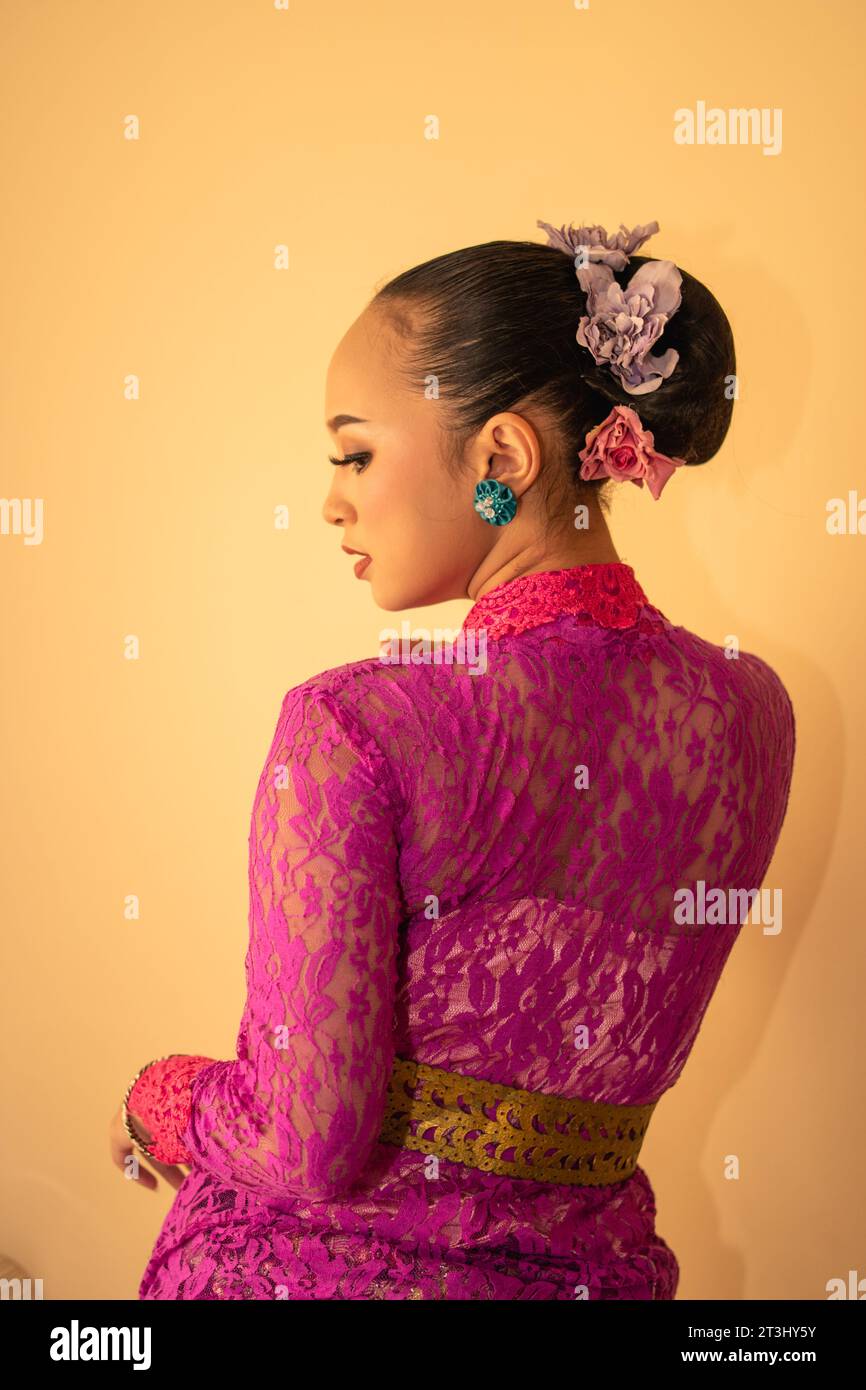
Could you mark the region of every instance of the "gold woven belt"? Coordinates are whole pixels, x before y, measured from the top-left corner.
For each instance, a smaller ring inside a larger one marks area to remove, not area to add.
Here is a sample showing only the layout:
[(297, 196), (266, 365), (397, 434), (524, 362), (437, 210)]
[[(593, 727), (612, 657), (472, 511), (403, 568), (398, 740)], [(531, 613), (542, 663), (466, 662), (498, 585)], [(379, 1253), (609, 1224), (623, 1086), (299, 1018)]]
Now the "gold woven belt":
[(487, 1171), (523, 1178), (569, 1184), (606, 1185), (623, 1181), (633, 1174), (655, 1102), (640, 1106), (614, 1105), (559, 1097), (479, 1080), (410, 1059), (396, 1057), (392, 1071), (380, 1141)]

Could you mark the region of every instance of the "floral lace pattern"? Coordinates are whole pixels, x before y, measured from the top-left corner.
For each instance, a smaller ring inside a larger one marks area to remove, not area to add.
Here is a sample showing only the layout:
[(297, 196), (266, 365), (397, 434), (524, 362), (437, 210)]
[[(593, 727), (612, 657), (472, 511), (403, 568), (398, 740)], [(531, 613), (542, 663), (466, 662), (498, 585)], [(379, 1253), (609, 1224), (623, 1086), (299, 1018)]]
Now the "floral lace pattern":
[(488, 627), (487, 669), (359, 661), (326, 671), (287, 692), (255, 794), (250, 828), (247, 992), (234, 1061), (174, 1057), (144, 1072), (128, 1101), (169, 1155), (183, 1153), (192, 1170), (175, 1195), (140, 1283), (141, 1299), (671, 1299), (679, 1281), (677, 1258), (656, 1231), (654, 1192), (642, 1167), (614, 1186), (583, 1187), (495, 1175), (379, 1141), (393, 1057), (402, 1056), (506, 1086), (621, 1105), (655, 1103), (680, 1075), (741, 924), (677, 924), (671, 906), (675, 889), (760, 887), (780, 833), (791, 783), (795, 741), (793, 709), (782, 681), (763, 660), (747, 652), (730, 661), (724, 650), (673, 624), (647, 602), (627, 565), (528, 574), (481, 597), (466, 619)]

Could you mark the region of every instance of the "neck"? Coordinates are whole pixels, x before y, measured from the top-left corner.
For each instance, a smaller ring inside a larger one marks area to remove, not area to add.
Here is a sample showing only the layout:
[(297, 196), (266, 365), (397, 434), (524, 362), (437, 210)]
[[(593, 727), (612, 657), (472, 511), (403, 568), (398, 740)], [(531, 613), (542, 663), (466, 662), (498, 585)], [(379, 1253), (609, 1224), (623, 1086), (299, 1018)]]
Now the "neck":
[(590, 527), (584, 531), (574, 530), (570, 535), (557, 537), (552, 544), (537, 536), (523, 538), (518, 530), (511, 531), (514, 521), (501, 529), (503, 533), (495, 542), (472, 576), (467, 586), (467, 596), (474, 602), (490, 590), (526, 574), (569, 568), (584, 564), (621, 563), (600, 508), (595, 503)]

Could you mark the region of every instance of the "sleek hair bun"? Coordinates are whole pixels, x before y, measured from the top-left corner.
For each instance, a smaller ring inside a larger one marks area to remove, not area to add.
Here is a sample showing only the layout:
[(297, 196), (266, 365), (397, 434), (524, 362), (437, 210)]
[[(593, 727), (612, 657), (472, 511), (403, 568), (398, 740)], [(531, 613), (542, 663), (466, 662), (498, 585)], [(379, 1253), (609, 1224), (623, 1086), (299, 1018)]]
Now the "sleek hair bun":
[[(574, 498), (605, 488), (609, 479), (581, 480), (579, 455), (590, 429), (601, 422), (615, 403), (630, 406), (653, 433), (656, 450), (694, 466), (716, 455), (728, 431), (733, 407), (734, 344), (730, 325), (718, 302), (704, 285), (682, 269), (681, 304), (652, 349), (654, 355), (675, 347), (680, 357), (672, 373), (655, 391), (636, 396), (625, 392), (608, 368), (596, 365), (590, 352), (575, 341), (579, 320), (586, 312), (586, 296), (577, 279), (573, 258), (556, 247), (527, 241), (492, 241), (443, 254), (399, 274), (378, 291), (370, 306), (383, 313), (402, 340), (397, 368), (409, 388), (423, 392), (432, 375), (436, 376), (453, 465), (459, 466), (466, 443), (495, 413), (537, 406), (549, 411), (555, 426), (557, 450)], [(633, 255), (615, 280), (624, 285), (639, 266), (652, 258)]]

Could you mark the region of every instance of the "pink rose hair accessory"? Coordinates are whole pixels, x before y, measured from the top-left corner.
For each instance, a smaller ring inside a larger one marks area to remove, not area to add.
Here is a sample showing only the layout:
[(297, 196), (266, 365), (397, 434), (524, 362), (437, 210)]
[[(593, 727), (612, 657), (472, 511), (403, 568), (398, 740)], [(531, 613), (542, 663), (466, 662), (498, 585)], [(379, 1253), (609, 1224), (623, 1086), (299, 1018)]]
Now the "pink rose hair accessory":
[(585, 445), (578, 455), (582, 461), (580, 475), (586, 481), (605, 476), (621, 481), (629, 480), (642, 488), (645, 481), (654, 500), (658, 500), (665, 485), (677, 467), (685, 465), (685, 459), (669, 457), (655, 450), (653, 432), (644, 429), (637, 413), (629, 407), (616, 404), (603, 422), (588, 432)]

